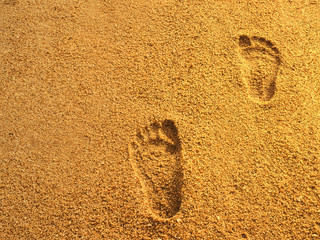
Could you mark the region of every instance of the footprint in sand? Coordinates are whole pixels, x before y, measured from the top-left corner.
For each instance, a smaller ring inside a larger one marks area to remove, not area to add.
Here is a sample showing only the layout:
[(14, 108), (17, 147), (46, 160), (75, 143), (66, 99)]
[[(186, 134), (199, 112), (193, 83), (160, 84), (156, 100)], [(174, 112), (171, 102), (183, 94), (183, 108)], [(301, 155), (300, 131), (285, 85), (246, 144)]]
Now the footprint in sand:
[(276, 90), (276, 80), (280, 64), (280, 58), (278, 49), (269, 41), (264, 38), (255, 36), (250, 38), (245, 35), (241, 35), (239, 38), (240, 55), (241, 55), (243, 62), (242, 72), (245, 83), (246, 83), (249, 95), (254, 101), (264, 103), (270, 101), (274, 95)]
[(142, 186), (147, 201), (148, 207), (153, 216), (165, 219), (172, 217), (179, 211), (181, 204), (181, 192), (183, 181), (183, 177), (181, 161), (182, 160), (181, 149), (181, 143), (178, 134), (178, 130), (172, 120), (166, 120), (160, 123), (155, 122), (142, 129), (138, 130), (134, 140), (129, 145), (129, 158), (132, 166)]

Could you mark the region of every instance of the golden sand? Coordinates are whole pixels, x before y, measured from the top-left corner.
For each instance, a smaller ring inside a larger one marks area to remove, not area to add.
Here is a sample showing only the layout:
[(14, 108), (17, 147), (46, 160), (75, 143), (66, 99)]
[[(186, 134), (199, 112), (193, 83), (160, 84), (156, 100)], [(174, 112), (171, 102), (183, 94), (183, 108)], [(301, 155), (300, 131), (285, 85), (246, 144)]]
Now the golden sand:
[(0, 5), (0, 201), (0, 239), (187, 239), (320, 239), (320, 27), (320, 0), (279, 1), (149, 0), (79, 0), (75, 1), (49, 0), (1, 0)]

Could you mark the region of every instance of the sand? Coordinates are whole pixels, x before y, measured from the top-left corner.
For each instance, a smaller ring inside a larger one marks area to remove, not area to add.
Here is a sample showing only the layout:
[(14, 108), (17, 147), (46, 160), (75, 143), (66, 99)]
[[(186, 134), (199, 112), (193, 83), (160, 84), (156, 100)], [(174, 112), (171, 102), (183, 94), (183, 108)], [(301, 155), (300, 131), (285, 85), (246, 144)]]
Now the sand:
[(0, 239), (233, 239), (320, 239), (320, 86), (320, 0), (279, 1), (149, 0), (79, 0), (75, 1), (1, 0), (0, 9)]

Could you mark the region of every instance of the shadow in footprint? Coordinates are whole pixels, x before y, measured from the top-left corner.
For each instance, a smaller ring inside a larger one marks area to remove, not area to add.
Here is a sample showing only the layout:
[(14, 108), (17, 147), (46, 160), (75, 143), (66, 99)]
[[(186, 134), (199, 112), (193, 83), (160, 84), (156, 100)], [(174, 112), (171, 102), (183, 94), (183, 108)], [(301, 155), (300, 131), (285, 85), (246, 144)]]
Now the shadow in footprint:
[(276, 80), (280, 64), (281, 63), (278, 49), (268, 40), (264, 38), (260, 37), (253, 36), (251, 38), (245, 35), (241, 35), (238, 42), (240, 50), (240, 54), (243, 60), (242, 72), (244, 80), (247, 86), (248, 92), (252, 100), (263, 103), (270, 101), (273, 97), (276, 91)]
[(183, 181), (183, 177), (181, 161), (182, 160), (181, 149), (181, 143), (179, 138), (178, 131), (173, 121), (169, 120), (166, 120), (161, 123), (155, 122), (142, 129), (138, 130), (134, 140), (129, 145), (129, 158), (132, 166), (136, 174), (139, 179), (147, 200), (148, 208), (154, 216), (163, 219), (171, 218), (179, 211), (182, 199), (181, 192)]
[(9, 5), (13, 6), (17, 4), (18, 0), (3, 0), (3, 4), (5, 5)]

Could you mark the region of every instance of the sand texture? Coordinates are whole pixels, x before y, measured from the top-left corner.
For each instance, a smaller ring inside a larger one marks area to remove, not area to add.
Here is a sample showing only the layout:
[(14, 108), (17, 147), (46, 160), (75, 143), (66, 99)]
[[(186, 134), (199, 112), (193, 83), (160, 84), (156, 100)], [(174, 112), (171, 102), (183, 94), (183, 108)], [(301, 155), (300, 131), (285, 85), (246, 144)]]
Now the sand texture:
[(0, 0), (0, 239), (54, 239), (163, 240), (169, 239), (192, 240), (209, 239), (320, 239), (320, 0), (251, 1), (239, 0), (73, 0)]

